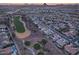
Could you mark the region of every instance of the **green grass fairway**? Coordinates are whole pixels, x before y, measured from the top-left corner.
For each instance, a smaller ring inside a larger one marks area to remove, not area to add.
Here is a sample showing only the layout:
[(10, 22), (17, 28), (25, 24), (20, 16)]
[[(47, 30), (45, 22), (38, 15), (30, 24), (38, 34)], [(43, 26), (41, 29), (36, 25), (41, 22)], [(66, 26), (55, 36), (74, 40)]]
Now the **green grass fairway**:
[(23, 24), (20, 20), (20, 16), (15, 16), (14, 19), (14, 21), (13, 21), (17, 32), (20, 33), (21, 33), (25, 32), (25, 28)]

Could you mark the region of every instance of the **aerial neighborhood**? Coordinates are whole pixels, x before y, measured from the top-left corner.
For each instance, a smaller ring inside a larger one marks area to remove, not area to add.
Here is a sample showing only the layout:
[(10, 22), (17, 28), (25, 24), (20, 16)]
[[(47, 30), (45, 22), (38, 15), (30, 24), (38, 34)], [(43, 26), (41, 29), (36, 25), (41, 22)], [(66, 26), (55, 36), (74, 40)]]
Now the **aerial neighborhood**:
[(0, 46), (0, 55), (78, 55), (79, 53), (79, 8), (79, 4), (70, 4), (64, 5), (66, 4), (52, 5), (48, 5), (44, 3), (43, 5), (30, 5), (26, 4), (22, 5), (0, 5), (0, 43), (1, 41)]

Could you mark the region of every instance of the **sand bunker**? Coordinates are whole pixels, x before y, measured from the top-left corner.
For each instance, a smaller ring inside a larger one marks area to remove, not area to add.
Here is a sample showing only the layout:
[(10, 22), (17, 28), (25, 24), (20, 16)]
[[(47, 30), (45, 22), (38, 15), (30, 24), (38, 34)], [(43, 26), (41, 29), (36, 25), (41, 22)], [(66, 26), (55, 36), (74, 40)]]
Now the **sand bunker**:
[(21, 33), (15, 32), (17, 38), (21, 39), (25, 39), (26, 37), (30, 36), (31, 32), (29, 30), (23, 33)]

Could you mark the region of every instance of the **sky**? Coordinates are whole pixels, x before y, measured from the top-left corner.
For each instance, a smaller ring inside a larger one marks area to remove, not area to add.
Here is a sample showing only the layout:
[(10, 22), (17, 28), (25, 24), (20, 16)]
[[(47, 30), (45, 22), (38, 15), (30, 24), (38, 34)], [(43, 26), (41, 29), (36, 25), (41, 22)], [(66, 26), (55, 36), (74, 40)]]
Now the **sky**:
[(79, 3), (79, 0), (0, 0), (0, 3)]

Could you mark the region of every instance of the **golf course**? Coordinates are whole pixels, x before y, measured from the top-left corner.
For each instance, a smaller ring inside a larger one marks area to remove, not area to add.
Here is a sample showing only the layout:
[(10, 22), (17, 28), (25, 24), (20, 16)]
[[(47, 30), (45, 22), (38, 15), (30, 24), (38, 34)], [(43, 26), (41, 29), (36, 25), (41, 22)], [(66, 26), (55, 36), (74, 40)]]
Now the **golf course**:
[(20, 33), (21, 33), (25, 32), (25, 28), (23, 24), (20, 20), (20, 16), (16, 16), (15, 18), (14, 16), (14, 24), (16, 28), (16, 31)]
[(16, 31), (15, 29), (15, 33), (17, 37), (22, 39), (28, 37), (29, 36), (31, 32), (26, 28), (25, 24), (22, 20), (21, 16), (15, 16), (13, 17), (13, 21)]

